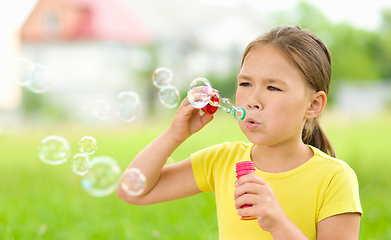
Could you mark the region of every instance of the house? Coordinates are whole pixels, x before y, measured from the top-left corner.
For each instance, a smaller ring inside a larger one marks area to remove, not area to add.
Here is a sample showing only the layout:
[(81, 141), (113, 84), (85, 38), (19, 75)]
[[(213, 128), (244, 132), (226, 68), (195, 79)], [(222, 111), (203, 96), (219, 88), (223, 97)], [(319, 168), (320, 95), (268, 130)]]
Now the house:
[[(127, 6), (120, 0), (40, 0), (35, 7), (20, 30), (21, 44), (21, 53), (35, 62), (42, 63), (50, 67), (53, 75), (53, 84), (50, 90), (40, 96), (45, 103), (38, 107), (48, 106), (59, 109), (67, 114), (71, 114), (76, 118), (84, 118), (89, 115), (86, 106), (90, 106), (96, 99), (102, 99), (108, 101), (113, 107), (117, 95), (122, 91), (135, 90), (137, 81), (132, 80), (136, 74), (129, 69), (143, 70), (150, 67), (151, 63), (150, 57), (143, 49), (152, 42), (148, 29)], [(132, 60), (136, 63), (131, 69)], [(28, 99), (27, 93), (23, 95)]]

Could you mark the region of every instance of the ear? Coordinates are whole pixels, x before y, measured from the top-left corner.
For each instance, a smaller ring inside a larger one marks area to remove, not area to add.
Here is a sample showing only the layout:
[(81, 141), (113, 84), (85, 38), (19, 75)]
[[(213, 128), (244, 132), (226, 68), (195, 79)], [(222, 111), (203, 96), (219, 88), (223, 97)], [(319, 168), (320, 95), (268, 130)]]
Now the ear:
[(321, 114), (323, 110), (326, 105), (327, 101), (327, 97), (324, 91), (319, 91), (315, 93), (314, 93), (311, 98), (311, 103), (305, 115), (305, 119), (313, 119), (317, 117)]

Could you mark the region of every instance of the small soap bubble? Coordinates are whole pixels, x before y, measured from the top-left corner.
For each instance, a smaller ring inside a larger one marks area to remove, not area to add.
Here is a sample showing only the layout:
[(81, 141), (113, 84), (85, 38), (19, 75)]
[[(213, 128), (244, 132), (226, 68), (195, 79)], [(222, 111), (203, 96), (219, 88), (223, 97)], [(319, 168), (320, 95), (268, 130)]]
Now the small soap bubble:
[(230, 100), (227, 98), (222, 98), (221, 102), (220, 100), (220, 105), (223, 109), (225, 112), (229, 113), (231, 112), (233, 107), (234, 107)]
[(155, 70), (152, 77), (153, 84), (158, 88), (161, 88), (165, 86), (171, 85), (172, 80), (173, 76), (173, 73), (171, 69), (164, 67), (160, 67)]
[(35, 65), (33, 61), (25, 57), (20, 57), (11, 64), (9, 71), (9, 79), (16, 84), (20, 86), (25, 86), (32, 80), (35, 69)]
[(97, 149), (98, 145), (97, 144), (97, 140), (94, 138), (90, 136), (85, 136), (79, 141), (78, 146), (79, 144), (79, 149), (81, 152), (86, 154), (89, 155), (94, 154)]
[(88, 171), (89, 170), (88, 167), (89, 157), (87, 154), (83, 153), (78, 153), (73, 156), (74, 157), (70, 160), (71, 164), (71, 168), (74, 173), (79, 175), (81, 176), (85, 175)]
[(51, 71), (49, 67), (43, 64), (39, 63), (35, 63), (35, 70), (32, 78), (25, 87), (30, 91), (34, 93), (39, 94), (46, 92), (49, 90), (52, 84), (53, 80), (53, 76)]
[(170, 86), (163, 87), (159, 90), (158, 97), (159, 95), (159, 100), (164, 106), (168, 108), (172, 108), (176, 107), (179, 103), (180, 99), (180, 94), (178, 90), (175, 86), (170, 85)]
[(141, 107), (141, 99), (137, 93), (130, 91), (125, 91), (120, 93), (117, 97), (115, 108), (115, 112), (116, 114), (122, 121), (127, 122), (131, 122), (136, 119), (139, 114)]
[(121, 170), (117, 163), (113, 158), (106, 156), (101, 156), (99, 157), (94, 157), (88, 162), (87, 167), (90, 170), (81, 178), (81, 184), (83, 188), (86, 192), (92, 196), (97, 197), (102, 197), (107, 196), (114, 192), (116, 188), (119, 178), (121, 174)]
[(210, 101), (213, 94), (213, 89), (209, 81), (205, 78), (200, 77), (193, 80), (190, 85), (188, 91), (188, 97), (189, 101), (193, 107), (199, 109), (205, 107)]
[(45, 163), (52, 165), (58, 165), (63, 163), (67, 161), (71, 154), (71, 148), (69, 143), (65, 138), (58, 136), (53, 135), (47, 137), (43, 139), (38, 147), (38, 155), (39, 159)]
[(135, 168), (129, 168), (124, 172), (121, 184), (121, 187), (128, 195), (135, 196), (142, 194), (145, 189), (146, 185), (146, 178), (139, 169)]
[(109, 103), (107, 101), (98, 99), (99, 100), (95, 100), (92, 107), (92, 111), (94, 115), (103, 120), (104, 120), (108, 119), (111, 115), (111, 107)]

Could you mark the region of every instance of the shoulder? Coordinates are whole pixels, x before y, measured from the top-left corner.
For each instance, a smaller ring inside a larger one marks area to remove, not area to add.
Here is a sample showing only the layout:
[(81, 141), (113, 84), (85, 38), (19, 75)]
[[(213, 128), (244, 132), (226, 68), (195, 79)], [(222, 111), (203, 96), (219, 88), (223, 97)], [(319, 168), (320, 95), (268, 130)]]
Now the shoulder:
[(314, 154), (314, 161), (316, 165), (321, 166), (323, 171), (328, 170), (332, 172), (347, 172), (354, 173), (354, 170), (344, 161), (340, 159), (332, 157), (315, 147), (309, 145), (309, 147), (313, 150)]
[(322, 190), (326, 190), (332, 188), (340, 188), (343, 186), (353, 189), (358, 189), (358, 179), (356, 174), (354, 170), (344, 161), (340, 159), (334, 158), (330, 156), (318, 149), (314, 147), (310, 146), (314, 153), (313, 161), (310, 167), (311, 176), (319, 181)]

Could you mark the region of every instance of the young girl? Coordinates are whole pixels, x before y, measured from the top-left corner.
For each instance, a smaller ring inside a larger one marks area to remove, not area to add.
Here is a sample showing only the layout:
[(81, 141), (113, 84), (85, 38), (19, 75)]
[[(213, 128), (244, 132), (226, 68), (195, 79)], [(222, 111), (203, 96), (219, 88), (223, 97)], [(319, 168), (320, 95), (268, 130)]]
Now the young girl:
[[(251, 143), (236, 142), (220, 144), (194, 153), (187, 159), (175, 164), (164, 166), (166, 161), (177, 147), (193, 134), (201, 129), (212, 120), (214, 116), (194, 108), (185, 97), (169, 128), (137, 155), (127, 168), (139, 168), (147, 178), (146, 192), (139, 196), (129, 196), (118, 186), (117, 193), (122, 200), (131, 204), (151, 204), (186, 197), (202, 192), (214, 192), (216, 196), (217, 211), (220, 239), (342, 239), (358, 239), (360, 220), (362, 212), (359, 199), (357, 178), (353, 170), (344, 162), (334, 158), (335, 154), (331, 144), (319, 124), (318, 119), (326, 104), (331, 74), (330, 53), (322, 41), (309, 31), (298, 27), (277, 27), (256, 39), (248, 45), (243, 55), (236, 95), (236, 105), (244, 108), (247, 114), (246, 118), (238, 123), (241, 129)], [(252, 161), (255, 166), (255, 173), (249, 174), (236, 180), (235, 164), (242, 161)], [(240, 216), (254, 216), (257, 220), (240, 220)], [(240, 209), (246, 203), (253, 207)]]

